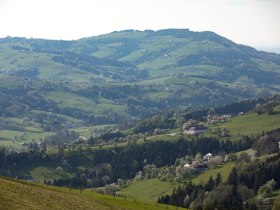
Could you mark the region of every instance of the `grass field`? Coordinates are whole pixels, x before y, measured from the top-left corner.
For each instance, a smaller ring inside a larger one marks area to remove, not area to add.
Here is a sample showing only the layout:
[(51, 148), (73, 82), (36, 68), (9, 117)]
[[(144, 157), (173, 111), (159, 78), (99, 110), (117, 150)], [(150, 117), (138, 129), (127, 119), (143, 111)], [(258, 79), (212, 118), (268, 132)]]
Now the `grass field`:
[(210, 176), (212, 176), (214, 180), (216, 177), (217, 173), (220, 173), (223, 181), (226, 181), (227, 178), (231, 171), (231, 170), (235, 165), (235, 163), (234, 162), (230, 162), (228, 163), (227, 163), (218, 168), (205, 171), (206, 172), (202, 173), (197, 177), (193, 179), (192, 178), (192, 182), (196, 184), (205, 183), (209, 180)]
[(74, 174), (68, 171), (62, 170), (64, 171), (58, 171), (57, 172), (56, 167), (61, 166), (58, 162), (56, 165), (56, 163), (44, 161), (40, 161), (40, 162), (29, 163), (28, 165), (20, 165), (14, 169), (13, 174), (14, 176), (23, 175), (28, 175), (32, 176), (35, 180), (42, 182), (46, 179), (46, 180), (50, 180), (62, 178), (70, 178), (74, 176)]
[(173, 188), (179, 186), (171, 184), (173, 183), (160, 181), (159, 179), (148, 179), (150, 180), (139, 181), (135, 181), (131, 183), (128, 187), (124, 188), (121, 189), (121, 193), (127, 196), (132, 198), (136, 198), (138, 200), (147, 201), (152, 202), (157, 200), (157, 198), (163, 195), (170, 194), (172, 193)]
[(17, 209), (21, 210), (22, 209), (37, 210), (42, 209), (46, 210), (59, 209), (74, 209), (72, 210), (83, 209), (105, 210), (110, 209), (139, 210), (146, 209), (150, 210), (157, 209), (162, 209), (166, 208), (171, 209), (176, 209), (176, 207), (169, 206), (163, 205), (147, 204), (132, 200), (121, 197), (117, 197), (115, 198), (111, 196), (102, 195), (94, 193), (87, 191), (80, 192), (79, 190), (73, 190), (69, 191), (69, 189), (43, 185), (39, 184), (34, 184), (17, 181), (5, 178), (0, 178), (0, 209), (7, 210)]
[(269, 115), (266, 113), (259, 115), (257, 113), (253, 113), (235, 117), (226, 122), (214, 127), (219, 127), (223, 128), (224, 126), (229, 132), (230, 137), (231, 135), (231, 139), (237, 139), (239, 135), (248, 135), (248, 136), (261, 133), (263, 131), (267, 131), (275, 129), (280, 127), (280, 110), (278, 107), (276, 110), (275, 108), (275, 112), (273, 115)]
[(177, 134), (171, 134), (173, 135), (167, 134), (164, 134), (160, 135), (155, 135), (147, 138), (147, 140), (152, 141), (173, 141), (177, 139), (179, 135)]
[(77, 132), (82, 136), (87, 137), (91, 136), (94, 132), (94, 130), (99, 130), (115, 128), (119, 125), (116, 124), (109, 124), (105, 125), (101, 125), (86, 127), (81, 127), (74, 129), (71, 130), (75, 130), (73, 131)]
[(108, 100), (100, 101), (103, 103), (99, 104), (98, 104), (94, 101), (85, 97), (70, 92), (57, 90), (59, 91), (45, 93), (47, 93), (46, 98), (54, 101), (57, 102), (59, 107), (62, 108), (70, 107), (92, 113), (100, 113), (105, 110), (112, 110), (117, 112), (121, 112), (125, 111), (125, 107), (121, 105), (117, 105), (112, 103), (112, 101)]
[(275, 199), (274, 204), (272, 210), (279, 210), (280, 208), (280, 195), (278, 195)]
[(48, 116), (54, 115), (57, 118), (62, 120), (71, 122), (77, 124), (82, 124), (83, 122), (84, 121), (75, 118), (60, 114), (52, 112), (48, 112), (39, 110), (31, 110), (31, 113), (38, 114), (42, 114)]
[(0, 133), (0, 145), (7, 146), (12, 146), (16, 148), (19, 147), (21, 142), (32, 142), (32, 140), (36, 140), (34, 141), (39, 142), (39, 140), (44, 138), (47, 136), (55, 135), (54, 134), (54, 132), (43, 132), (35, 128), (31, 127), (26, 127), (26, 131), (29, 131), (27, 132), (20, 131), (6, 130), (1, 130)]

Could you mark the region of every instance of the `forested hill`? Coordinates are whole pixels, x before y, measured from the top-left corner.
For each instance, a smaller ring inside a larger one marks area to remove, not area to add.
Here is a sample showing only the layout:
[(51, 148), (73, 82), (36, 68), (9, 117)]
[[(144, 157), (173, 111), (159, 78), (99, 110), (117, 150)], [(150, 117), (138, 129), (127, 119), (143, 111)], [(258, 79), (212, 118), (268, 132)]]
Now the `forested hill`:
[(193, 32), (186, 29), (168, 29), (156, 31), (149, 30), (143, 31), (128, 30), (72, 41), (33, 39), (10, 37), (0, 39), (0, 97), (10, 100), (0, 100), (1, 114), (17, 116), (19, 108), (31, 110), (42, 110), (65, 115), (94, 124), (117, 124), (137, 119), (168, 108), (184, 108), (188, 106), (194, 106), (224, 104), (247, 98), (254, 98), (273, 94), (279, 92), (280, 86), (280, 55), (273, 53), (261, 52), (250, 47), (237, 44), (212, 32)]

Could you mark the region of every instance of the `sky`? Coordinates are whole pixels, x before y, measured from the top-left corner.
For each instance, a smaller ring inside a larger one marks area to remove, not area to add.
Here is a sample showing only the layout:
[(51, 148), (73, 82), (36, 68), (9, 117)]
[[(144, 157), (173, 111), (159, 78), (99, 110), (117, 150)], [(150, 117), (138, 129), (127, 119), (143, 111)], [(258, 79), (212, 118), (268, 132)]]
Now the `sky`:
[(121, 30), (130, 29), (142, 30), (149, 29), (155, 30), (167, 28), (187, 28), (193, 31), (213, 31), (218, 34), (228, 38), (237, 43), (249, 45), (257, 48), (270, 49), (276, 48), (280, 49), (280, 0), (0, 0), (0, 37), (13, 36), (53, 39), (59, 39), (70, 40), (93, 36)]

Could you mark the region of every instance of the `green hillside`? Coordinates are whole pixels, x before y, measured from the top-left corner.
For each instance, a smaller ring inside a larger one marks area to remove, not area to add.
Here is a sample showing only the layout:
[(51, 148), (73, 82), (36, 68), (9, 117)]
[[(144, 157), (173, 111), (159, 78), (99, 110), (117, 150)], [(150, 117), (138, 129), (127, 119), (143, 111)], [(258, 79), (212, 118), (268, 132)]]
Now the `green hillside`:
[[(1, 115), (6, 116), (20, 118), (24, 115), (36, 122), (49, 129), (55, 120), (47, 122), (40, 122), (43, 116), (40, 111), (51, 113), (57, 118), (61, 116), (71, 117), (72, 121), (65, 118), (60, 122), (62, 127), (70, 128), (91, 125), (131, 123), (139, 119), (168, 108), (182, 109), (188, 106), (195, 106), (225, 104), (238, 100), (268, 95), (279, 92), (280, 56), (276, 54), (257, 51), (252, 48), (237, 44), (212, 32), (193, 32), (186, 29), (168, 29), (156, 31), (147, 30), (143, 31), (127, 30), (73, 41), (32, 39), (9, 37), (0, 39), (0, 97)], [(11, 128), (1, 130), (16, 130)]]
[(133, 182), (126, 187), (121, 189), (121, 193), (129, 197), (139, 199), (137, 200), (146, 201), (150, 201), (148, 202), (156, 201), (158, 197), (168, 194), (171, 194), (174, 187), (177, 187), (177, 183), (176, 185), (174, 185), (169, 182), (164, 181), (166, 182), (161, 181), (158, 179), (152, 179), (148, 180), (141, 181), (135, 182)]
[[(139, 202), (140, 201), (135, 202), (131, 199), (126, 199), (119, 197), (106, 196), (94, 193), (87, 191), (83, 191), (81, 194), (79, 190), (71, 190), (71, 193), (67, 188), (50, 187), (44, 185), (36, 184), (31, 184), (23, 182), (20, 182), (4, 178), (0, 178), (0, 209), (6, 210), (11, 209), (37, 209), (74, 209), (98, 209), (102, 210), (109, 209), (125, 209), (130, 210), (155, 209), (159, 209), (166, 208), (166, 205), (159, 205), (155, 206), (155, 203), (149, 203), (147, 204)], [(175, 209), (177, 208), (169, 206), (169, 209)]]
[[(32, 176), (35, 180), (59, 186), (71, 186), (77, 189), (61, 188), (39, 184), (32, 184), (4, 178), (0, 178), (0, 209), (159, 209), (163, 208), (180, 209), (175, 207), (154, 204), (159, 196), (172, 193), (174, 186), (169, 182), (162, 182), (157, 179), (134, 182), (120, 190), (126, 197), (113, 197), (94, 193), (91, 189), (95, 187), (109, 187), (110, 183), (131, 180), (139, 170), (148, 167), (161, 167), (174, 164), (189, 155), (225, 152), (230, 153), (248, 149), (258, 140), (254, 136), (280, 127), (279, 95), (280, 85), (280, 55), (256, 50), (250, 47), (237, 44), (212, 32), (193, 32), (186, 29), (167, 29), (156, 31), (148, 30), (144, 31), (126, 30), (72, 41), (33, 39), (10, 37), (0, 39), (0, 171), (2, 175), (14, 177), (19, 176)], [(193, 179), (193, 183), (198, 184), (206, 181), (220, 172), (224, 181), (235, 164), (231, 162), (212, 170), (208, 170)], [(196, 136), (182, 135), (182, 125), (187, 122), (193, 125), (203, 124), (209, 128), (209, 132)], [(246, 114), (207, 124), (207, 116), (211, 111), (219, 117), (225, 114), (237, 114), (245, 109)], [(270, 141), (268, 152), (277, 153), (279, 131), (273, 131), (270, 139), (260, 139), (259, 145), (265, 141)], [(268, 114), (264, 104), (275, 103), (274, 113)], [(253, 111), (257, 103), (261, 104), (264, 113), (258, 115)], [(228, 132), (222, 135), (223, 127)], [(79, 188), (88, 188), (80, 193)], [(226, 142), (219, 141), (226, 139), (231, 140)], [(274, 208), (278, 208), (277, 200)]]
[[(61, 165), (61, 162), (51, 161), (49, 162), (41, 160), (33, 163), (29, 163), (28, 166), (20, 164), (15, 165), (11, 171), (13, 175), (31, 175), (37, 180), (44, 181), (44, 179), (51, 180), (66, 177), (70, 177), (86, 168), (93, 168), (94, 166), (93, 162), (95, 152), (103, 151), (103, 153), (116, 150), (121, 151), (129, 148), (127, 142), (116, 144), (116, 148), (113, 144), (107, 146), (103, 146), (100, 150), (98, 146), (84, 148), (80, 153), (77, 149), (74, 151), (65, 150), (64, 155), (71, 165), (71, 168), (66, 168), (63, 172), (59, 172), (55, 169)], [(270, 131), (277, 128), (280, 128), (280, 115), (279, 108), (275, 108), (274, 114), (270, 115), (266, 113), (259, 115), (256, 113), (249, 113), (231, 118), (225, 122), (220, 123), (216, 126), (210, 126), (210, 129), (215, 129), (218, 127), (222, 128), (226, 127), (230, 136), (226, 137), (221, 137), (216, 134), (210, 134), (210, 131), (202, 135), (207, 136), (212, 136), (219, 139), (229, 138), (229, 139), (234, 141), (240, 139), (241, 136), (248, 136), (260, 134), (264, 131)], [(168, 134), (156, 135), (149, 136), (144, 143), (140, 137), (137, 141), (137, 146), (158, 141), (175, 142), (180, 136), (181, 128), (170, 130), (170, 133), (176, 133), (176, 135), (172, 136)], [(212, 170), (198, 177), (194, 179), (195, 181), (206, 180), (211, 176), (216, 176), (217, 173), (226, 174), (223, 178), (225, 178), (230, 170), (230, 167), (233, 167), (233, 163), (229, 163), (218, 169), (212, 173)], [(90, 130), (95, 128), (93, 127), (77, 129), (75, 130), (86, 136), (89, 134)], [(126, 189), (122, 189), (126, 192), (126, 191), (130, 194), (130, 188), (133, 192), (134, 190), (133, 186), (138, 185), (138, 182), (131, 185)], [(171, 184), (167, 183), (161, 186), (165, 188), (158, 191), (164, 191), (172, 188)], [(13, 138), (14, 132), (8, 132), (4, 130), (0, 132), (3, 136), (9, 134), (11, 138)], [(194, 138), (191, 136), (184, 136), (185, 139)], [(28, 138), (30, 134), (28, 132), (26, 138)], [(8, 146), (11, 141), (7, 141)], [(98, 129), (103, 127), (97, 126)], [(150, 185), (148, 181), (146, 185)], [(3, 139), (2, 143), (6, 142)], [(134, 192), (131, 193), (133, 197)]]
[[(144, 201), (148, 200), (149, 201), (155, 201), (160, 197), (167, 194), (171, 194), (174, 188), (174, 187), (178, 187), (178, 184), (172, 184), (171, 182), (165, 181), (161, 181), (158, 179), (150, 179), (148, 180), (138, 181), (134, 181), (126, 187), (122, 188), (121, 189), (121, 193), (129, 197), (138, 199)], [(225, 182), (231, 170), (235, 165), (234, 161), (223, 165), (218, 168), (208, 170), (202, 173), (196, 177), (191, 180), (195, 184), (205, 184), (209, 179), (211, 175), (214, 179), (218, 173), (222, 174), (222, 178)]]
[(273, 114), (264, 113), (264, 114), (259, 115), (256, 113), (251, 113), (232, 118), (228, 120), (228, 121), (217, 126), (212, 127), (215, 129), (216, 127), (225, 128), (229, 131), (230, 138), (234, 140), (241, 136), (248, 136), (256, 134), (259, 134), (264, 131), (269, 131), (280, 127), (280, 111), (279, 107), (274, 109), (275, 110)]
[(200, 174), (200, 175), (193, 179), (192, 180), (193, 183), (198, 184), (205, 184), (209, 179), (211, 175), (213, 179), (217, 176), (217, 173), (220, 173), (222, 177), (223, 181), (226, 181), (228, 176), (230, 173), (232, 169), (235, 165), (235, 163), (234, 162), (231, 162), (227, 163), (218, 168), (205, 171), (205, 172)]
[(280, 209), (280, 196), (277, 196), (275, 199), (273, 206), (273, 209), (271, 210), (276, 210)]

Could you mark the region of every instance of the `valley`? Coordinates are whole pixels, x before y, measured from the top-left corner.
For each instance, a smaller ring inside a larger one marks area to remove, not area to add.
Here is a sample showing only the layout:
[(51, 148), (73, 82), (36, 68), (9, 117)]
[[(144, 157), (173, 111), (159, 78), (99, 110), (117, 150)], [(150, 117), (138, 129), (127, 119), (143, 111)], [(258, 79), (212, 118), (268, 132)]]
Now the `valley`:
[[(86, 125), (114, 124), (121, 125), (123, 121), (130, 124), (142, 118), (169, 108), (182, 109), (186, 107), (226, 104), (239, 100), (259, 97), (279, 92), (279, 55), (255, 50), (249, 47), (237, 44), (212, 32), (193, 32), (185, 29), (146, 31), (127, 30), (73, 41), (33, 39), (7, 37), (0, 40), (0, 88), (1, 98), (6, 99), (0, 102), (2, 116), (19, 117), (23, 114), (32, 118), (40, 117), (38, 111), (49, 112), (57, 119), (62, 115), (73, 118), (72, 120), (64, 120), (63, 128), (80, 127)], [(35, 123), (42, 123), (36, 118)], [(44, 122), (42, 126), (50, 126)]]
[[(250, 47), (238, 44), (213, 32), (194, 32), (187, 29), (166, 29), (155, 31), (125, 30), (71, 41), (10, 37), (0, 38), (0, 174), (8, 178), (0, 178), (0, 207), (7, 209), (14, 195), (18, 198), (9, 209), (157, 209), (164, 208), (173, 209), (188, 208), (197, 210), (202, 209), (212, 209), (216, 206), (220, 206), (219, 210), (226, 209), (237, 209), (252, 210), (278, 208), (280, 182), (279, 178), (280, 80), (280, 55), (256, 50)], [(39, 207), (38, 200), (45, 200)]]

